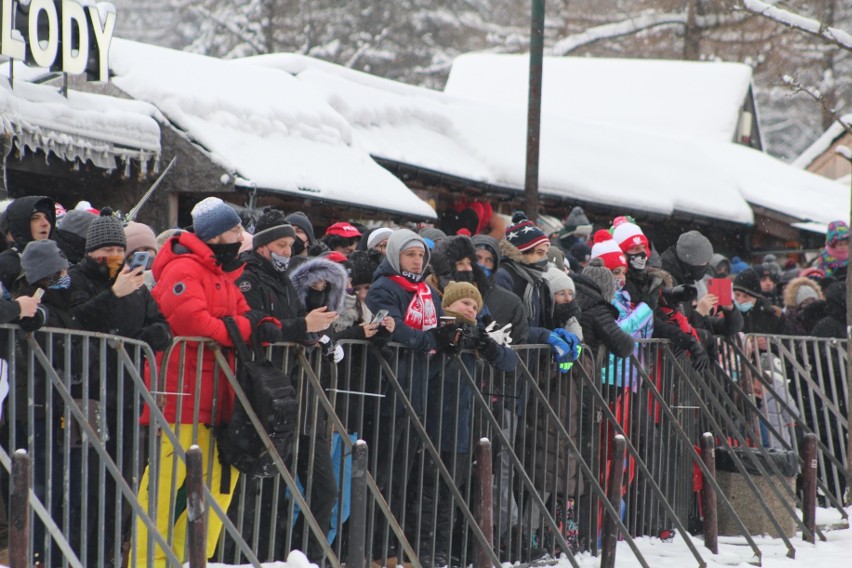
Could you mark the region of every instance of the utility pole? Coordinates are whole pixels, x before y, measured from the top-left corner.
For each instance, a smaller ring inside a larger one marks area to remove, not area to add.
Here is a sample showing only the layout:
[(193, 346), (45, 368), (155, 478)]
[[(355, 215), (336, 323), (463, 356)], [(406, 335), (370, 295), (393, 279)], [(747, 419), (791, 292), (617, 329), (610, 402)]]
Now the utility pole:
[(538, 215), (539, 204), (538, 191), (540, 148), (541, 103), (543, 67), (544, 24), (545, 18), (545, 0), (532, 0), (530, 50), (528, 113), (525, 188), (525, 211), (529, 219), (536, 223)]

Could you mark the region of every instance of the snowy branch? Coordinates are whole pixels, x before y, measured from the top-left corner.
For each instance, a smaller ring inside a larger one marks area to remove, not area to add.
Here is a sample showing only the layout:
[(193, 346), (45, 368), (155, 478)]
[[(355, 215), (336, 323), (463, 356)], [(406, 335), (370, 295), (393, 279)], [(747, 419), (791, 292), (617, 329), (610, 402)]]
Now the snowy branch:
[(267, 53), (267, 50), (255, 42), (253, 37), (246, 34), (241, 30), (230, 22), (224, 21), (215, 14), (203, 7), (197, 6), (191, 6), (190, 10), (203, 18), (209, 19), (217, 25), (248, 45), (259, 54)]
[(581, 47), (595, 43), (602, 40), (626, 36), (656, 27), (671, 25), (685, 25), (687, 18), (685, 13), (649, 13), (623, 21), (604, 24), (590, 28), (580, 33), (571, 35), (557, 42), (552, 49), (552, 55), (563, 56)]
[(794, 92), (803, 93), (805, 94), (821, 105), (824, 110), (848, 133), (852, 136), (852, 124), (846, 122), (842, 116), (838, 113), (837, 109), (830, 107), (828, 102), (822, 93), (817, 88), (803, 86), (796, 78), (786, 75), (782, 79), (785, 85), (789, 86)]
[(852, 34), (838, 28), (829, 26), (817, 20), (804, 17), (786, 10), (778, 8), (763, 0), (742, 0), (742, 7), (747, 11), (765, 17), (783, 25), (809, 34), (820, 38), (845, 50), (852, 51)]

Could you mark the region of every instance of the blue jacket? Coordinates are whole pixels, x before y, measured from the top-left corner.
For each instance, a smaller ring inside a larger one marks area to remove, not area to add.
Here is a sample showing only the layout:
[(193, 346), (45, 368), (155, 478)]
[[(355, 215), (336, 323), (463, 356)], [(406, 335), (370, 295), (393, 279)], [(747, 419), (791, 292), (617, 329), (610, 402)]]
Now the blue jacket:
[[(405, 315), (414, 294), (405, 290), (388, 277), (397, 274), (385, 259), (374, 274), (373, 281), (365, 302), (372, 313), (385, 309), (395, 322), (395, 328), (390, 340), (399, 343), (407, 348), (400, 351), (397, 376), (398, 380), (409, 396), (416, 411), (421, 414), (424, 408), (425, 388), (427, 384), (427, 376), (437, 372), (440, 367), (436, 364), (430, 365), (430, 352), (436, 349), (437, 345), (433, 336), (429, 333), (408, 327), (404, 322)], [(430, 288), (438, 318), (443, 315), (439, 296), (435, 290)], [(381, 393), (392, 399), (393, 390), (390, 384), (385, 381), (380, 385)], [(388, 404), (382, 404), (382, 412), (388, 415), (391, 411)], [(399, 404), (395, 411), (397, 415), (402, 414), (403, 408)]]

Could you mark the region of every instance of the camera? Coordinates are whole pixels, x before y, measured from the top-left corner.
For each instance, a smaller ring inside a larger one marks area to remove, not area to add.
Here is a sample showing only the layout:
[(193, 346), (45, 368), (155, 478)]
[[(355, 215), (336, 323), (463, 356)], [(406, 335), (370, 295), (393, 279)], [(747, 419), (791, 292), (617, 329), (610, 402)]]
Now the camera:
[(697, 288), (693, 285), (685, 284), (669, 288), (662, 289), (662, 298), (665, 304), (669, 306), (673, 306), (680, 303), (688, 303), (697, 300)]

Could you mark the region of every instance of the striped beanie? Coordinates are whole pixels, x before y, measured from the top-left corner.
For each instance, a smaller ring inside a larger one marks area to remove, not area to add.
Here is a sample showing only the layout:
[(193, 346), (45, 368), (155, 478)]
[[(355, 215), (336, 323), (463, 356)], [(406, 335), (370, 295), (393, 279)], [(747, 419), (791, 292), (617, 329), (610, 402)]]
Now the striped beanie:
[(613, 270), (618, 267), (627, 267), (627, 260), (622, 250), (612, 237), (608, 231), (601, 229), (595, 233), (592, 249), (591, 259), (600, 258), (606, 268)]
[(516, 212), (512, 218), (512, 224), (505, 229), (506, 240), (520, 251), (523, 252), (531, 250), (540, 244), (545, 242), (549, 243), (549, 240), (542, 230), (522, 212)]

